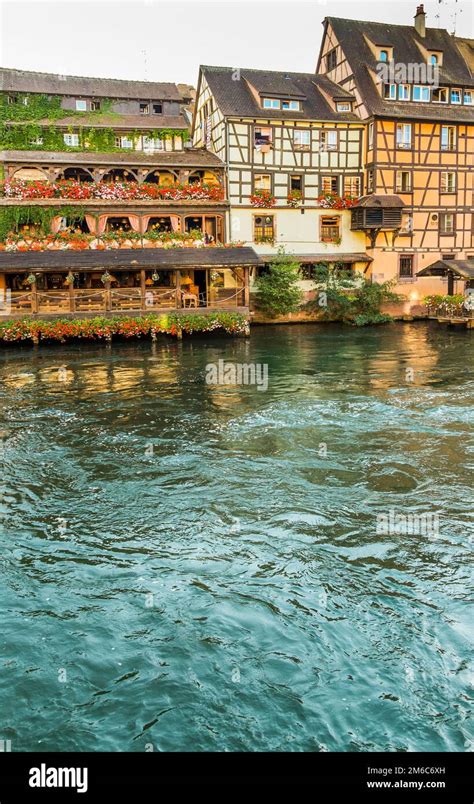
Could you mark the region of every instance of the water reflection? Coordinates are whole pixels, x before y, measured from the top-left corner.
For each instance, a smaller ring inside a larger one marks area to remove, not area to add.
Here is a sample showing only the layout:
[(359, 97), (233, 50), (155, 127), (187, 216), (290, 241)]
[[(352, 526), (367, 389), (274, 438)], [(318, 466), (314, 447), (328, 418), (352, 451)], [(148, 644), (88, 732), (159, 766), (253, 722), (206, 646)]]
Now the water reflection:
[[(422, 323), (358, 331), (334, 326), (255, 327), (250, 340), (209, 337), (173, 342), (2, 350), (0, 357), (2, 496), (2, 600), (5, 666), (0, 678), (5, 734), (15, 739), (15, 750), (143, 750), (148, 742), (163, 750), (467, 750), (472, 674), (468, 641), (472, 618), (468, 614), (470, 484), (468, 443), (473, 397), (472, 364), (469, 333), (450, 333)], [(205, 365), (220, 360), (269, 364), (269, 389), (206, 385)], [(377, 515), (390, 509), (420, 512), (435, 509), (441, 514), (438, 538), (377, 534)], [(58, 682), (58, 669), (66, 669), (67, 683)]]

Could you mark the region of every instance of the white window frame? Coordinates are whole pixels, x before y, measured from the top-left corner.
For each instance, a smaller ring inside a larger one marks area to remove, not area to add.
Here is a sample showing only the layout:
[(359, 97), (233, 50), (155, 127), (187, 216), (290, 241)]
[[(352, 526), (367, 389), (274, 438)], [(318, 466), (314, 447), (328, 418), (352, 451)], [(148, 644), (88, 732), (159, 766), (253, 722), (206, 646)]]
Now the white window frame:
[(271, 98), (263, 98), (263, 104), (262, 104), (264, 109), (280, 109), (280, 100)]
[(143, 135), (142, 140), (142, 147), (143, 151), (150, 153), (160, 152), (165, 150), (164, 144), (164, 140), (159, 138), (153, 138)]
[(410, 85), (406, 84), (399, 84), (398, 87), (398, 100), (401, 101), (409, 101), (410, 99)]
[[(412, 125), (409, 123), (397, 123), (396, 128), (396, 149), (409, 150), (412, 148)], [(401, 129), (402, 135), (399, 141), (398, 133)], [(405, 132), (409, 132), (409, 138), (405, 138)]]
[[(440, 132), (440, 146), (442, 151), (451, 151), (451, 152), (456, 150), (456, 127), (449, 125), (442, 125)], [(447, 134), (447, 141), (445, 147), (443, 144), (443, 131), (446, 130)], [(452, 139), (450, 134), (451, 130), (453, 132)], [(452, 141), (452, 147), (450, 146)]]
[(444, 87), (439, 87), (438, 90), (443, 93), (444, 97), (444, 100), (436, 99), (435, 98), (433, 93), (432, 95), (432, 100), (434, 103), (443, 104), (447, 104), (449, 100), (448, 92), (448, 88)]
[[(450, 90), (450, 103), (454, 105), (460, 105), (462, 102), (462, 93), (461, 89), (460, 89), (455, 88)], [(459, 100), (454, 100), (455, 94), (456, 92)]]
[(300, 101), (294, 100), (284, 100), (281, 102), (281, 106), (282, 110), (289, 111), (287, 110), (296, 111), (300, 111)]
[(79, 135), (75, 133), (71, 134), (72, 133), (64, 133), (63, 136), (64, 144), (70, 147), (78, 147), (79, 145)]
[(349, 102), (338, 102), (336, 105), (336, 110), (339, 112), (351, 112), (351, 103)]
[[(306, 129), (299, 129), (295, 128), (292, 132), (293, 143), (295, 148), (302, 150), (309, 150), (311, 146), (311, 134), (310, 130)], [(300, 138), (300, 142), (296, 141)]]
[[(442, 171), (440, 175), (440, 193), (456, 193), (456, 171)], [(449, 177), (452, 177), (452, 185), (451, 189), (449, 188), (450, 182)]]
[[(360, 197), (361, 187), (361, 180), (359, 175), (354, 176), (345, 175), (343, 178), (343, 192), (344, 196), (349, 196), (355, 198)], [(349, 192), (346, 188), (346, 181), (350, 185), (355, 184), (355, 186), (349, 188)]]
[[(272, 191), (272, 177), (270, 173), (254, 173), (254, 181), (253, 183), (254, 187), (254, 191), (259, 190), (265, 190)], [(264, 184), (267, 186), (260, 185), (260, 187), (257, 183), (257, 179), (267, 178), (269, 180)]]
[[(464, 105), (473, 105), (474, 103), (474, 92), (471, 90), (463, 90), (463, 101)], [(470, 98), (467, 101), (466, 98)]]
[[(412, 100), (415, 102), (430, 102), (430, 88), (426, 86), (420, 85), (414, 85), (412, 92)], [(420, 97), (416, 97), (416, 91), (419, 90)], [(425, 95), (425, 97), (422, 96)]]
[(120, 136), (119, 138), (120, 142), (120, 146), (118, 147), (129, 150), (134, 148), (134, 145), (133, 140), (126, 136)]
[(76, 111), (80, 111), (82, 112), (87, 111), (87, 101), (83, 99), (76, 99), (75, 101), (75, 105)]
[[(397, 98), (397, 85), (395, 84), (386, 84), (386, 82), (383, 86), (382, 93), (384, 99), (387, 100), (396, 100)], [(389, 91), (387, 97), (384, 92), (384, 87), (388, 87)]]
[(373, 150), (374, 144), (374, 135), (375, 129), (374, 122), (370, 122), (368, 128), (368, 150)]
[[(412, 193), (412, 175), (410, 171), (406, 170), (400, 170), (396, 172), (396, 193)], [(406, 189), (403, 188), (403, 176), (405, 173), (408, 177), (408, 185)]]
[[(440, 217), (440, 234), (455, 235), (455, 216), (453, 212), (441, 212), (442, 217)], [(441, 221), (445, 222), (449, 219), (451, 219), (451, 226), (449, 227), (444, 226), (444, 228), (441, 228)]]

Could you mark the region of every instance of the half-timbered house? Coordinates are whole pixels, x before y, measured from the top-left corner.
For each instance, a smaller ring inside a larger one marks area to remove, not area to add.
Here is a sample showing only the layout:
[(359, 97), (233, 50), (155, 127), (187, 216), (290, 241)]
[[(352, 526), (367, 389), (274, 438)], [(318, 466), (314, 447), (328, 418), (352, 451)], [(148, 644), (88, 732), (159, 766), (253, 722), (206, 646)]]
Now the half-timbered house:
[(203, 66), (200, 70), (193, 124), (193, 146), (209, 150), (227, 165), (228, 229), (232, 238), (254, 247), (266, 263), (283, 247), (287, 253), (296, 255), (308, 278), (315, 263), (345, 263), (365, 271), (371, 260), (365, 252), (365, 233), (351, 229), (351, 207), (365, 190), (362, 163), (364, 125), (355, 112), (356, 99), (352, 91), (342, 88), (324, 76), (305, 74)]
[(378, 280), (397, 279), (398, 289), (416, 300), (428, 292), (443, 292), (443, 279), (417, 278), (417, 273), (437, 260), (474, 258), (474, 170), (474, 41), (450, 35), (446, 30), (427, 28), (423, 6), (418, 6), (413, 25), (394, 25), (328, 17), (324, 22), (324, 31), (316, 73), (330, 79), (354, 97), (354, 112), (366, 123), (363, 141), (363, 162), (365, 197), (352, 214), (352, 230), (367, 233), (367, 251), (374, 257), (373, 274)]
[[(0, 82), (0, 294), (10, 302), (0, 304), (0, 314), (44, 314), (198, 307), (246, 307), (249, 266), (259, 262), (255, 254), (227, 249), (225, 167), (219, 156), (203, 148), (193, 148), (189, 136), (191, 91), (173, 84), (66, 76), (1, 69)], [(122, 248), (123, 254), (112, 257), (108, 251)], [(146, 257), (137, 252), (147, 248)]]

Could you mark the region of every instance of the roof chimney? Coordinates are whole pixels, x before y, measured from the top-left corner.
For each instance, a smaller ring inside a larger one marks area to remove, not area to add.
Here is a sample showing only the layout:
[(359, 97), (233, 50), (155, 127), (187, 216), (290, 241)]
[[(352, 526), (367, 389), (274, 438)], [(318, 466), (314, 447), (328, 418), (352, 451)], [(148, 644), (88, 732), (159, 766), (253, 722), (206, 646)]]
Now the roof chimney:
[(426, 15), (424, 9), (424, 5), (422, 4), (416, 8), (416, 14), (414, 18), (415, 22), (415, 29), (420, 37), (424, 38), (426, 33)]

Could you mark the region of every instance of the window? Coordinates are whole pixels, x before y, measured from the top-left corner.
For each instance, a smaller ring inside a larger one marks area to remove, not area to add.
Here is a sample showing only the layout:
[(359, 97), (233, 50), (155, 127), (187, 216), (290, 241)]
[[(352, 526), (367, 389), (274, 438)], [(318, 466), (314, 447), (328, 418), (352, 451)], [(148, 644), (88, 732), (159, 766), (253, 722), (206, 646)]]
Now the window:
[(143, 136), (142, 142), (143, 144), (143, 150), (149, 152), (164, 151), (164, 140), (159, 138), (154, 138), (146, 136)]
[(343, 188), (344, 196), (355, 198), (360, 196), (360, 176), (344, 176), (343, 184)]
[(265, 98), (263, 100), (263, 108), (266, 109), (280, 109), (280, 100), (277, 99)]
[(307, 130), (294, 129), (293, 134), (293, 139), (294, 147), (301, 150), (309, 150), (311, 143), (311, 131)]
[(397, 88), (395, 84), (383, 84), (383, 97), (386, 99), (395, 100), (397, 96)]
[(439, 228), (440, 234), (444, 235), (449, 234), (454, 234), (455, 230), (455, 213), (440, 213), (439, 220)]
[(76, 99), (75, 104), (76, 111), (87, 111), (87, 101), (85, 100), (77, 100)]
[(290, 110), (299, 111), (300, 109), (300, 102), (295, 100), (290, 100), (292, 101), (282, 101), (281, 106), (282, 110)]
[(339, 180), (338, 176), (321, 176), (321, 194), (338, 194), (339, 186)]
[(327, 72), (330, 72), (336, 68), (337, 64), (337, 48), (333, 48), (326, 56), (326, 68)]
[(272, 129), (269, 127), (256, 127), (254, 131), (254, 143), (255, 147), (259, 147), (273, 143), (272, 142)]
[(431, 54), (430, 59), (430, 63), (433, 65), (438, 65), (438, 56), (435, 54)]
[(349, 102), (339, 102), (336, 104), (336, 108), (337, 112), (351, 112), (352, 110), (352, 104)]
[(454, 126), (441, 126), (441, 150), (450, 151), (455, 150), (456, 140), (456, 134)]
[(368, 169), (367, 172), (367, 193), (374, 193), (375, 181), (374, 169)]
[(446, 88), (439, 87), (432, 90), (432, 98), (433, 102), (438, 103), (448, 103), (448, 92)]
[(411, 192), (411, 173), (408, 171), (398, 171), (396, 175), (396, 192), (408, 193)]
[(18, 96), (14, 95), (9, 95), (8, 98), (8, 104), (10, 104), (10, 105), (18, 103)]
[(63, 136), (64, 142), (67, 146), (74, 147), (78, 147), (79, 145), (79, 135), (77, 134), (64, 134)]
[(374, 124), (375, 123), (371, 122), (368, 127), (368, 149), (372, 151), (374, 144)]
[(265, 216), (256, 216), (254, 219), (254, 242), (273, 242), (275, 234), (274, 219), (274, 215), (267, 215)]
[(38, 146), (39, 145), (43, 145), (43, 137), (39, 136), (30, 141), (30, 144)]
[(338, 150), (338, 134), (337, 130), (321, 130), (320, 135), (320, 151), (334, 151)]
[(254, 174), (254, 190), (272, 190), (271, 174)]
[(133, 141), (129, 138), (125, 136), (121, 136), (123, 137), (116, 137), (115, 140), (115, 146), (121, 148), (129, 148), (129, 149), (133, 148)]
[(289, 179), (289, 188), (290, 192), (294, 191), (303, 193), (303, 175), (291, 175)]
[(430, 101), (430, 88), (426, 86), (415, 85), (413, 88), (413, 92), (412, 97), (413, 101), (417, 101), (428, 102)]
[(414, 255), (403, 255), (405, 254), (399, 256), (399, 278), (413, 278), (414, 268)]
[(461, 102), (461, 90), (459, 89), (452, 89), (450, 95), (450, 99), (452, 104), (460, 104)]
[(397, 123), (396, 136), (396, 145), (398, 149), (411, 149), (412, 145), (412, 128), (411, 124)]
[(98, 100), (94, 100), (92, 101), (91, 102), (91, 111), (100, 111), (101, 107), (101, 102)]
[(381, 50), (379, 56), (379, 61), (382, 62), (387, 62), (388, 60), (388, 51), (386, 50)]
[(340, 216), (321, 216), (320, 221), (320, 238), (322, 242), (332, 242), (332, 243), (340, 241)]
[(451, 193), (455, 192), (456, 188), (456, 173), (453, 171), (446, 172), (441, 172), (440, 185), (440, 191), (443, 193)]
[(162, 114), (163, 112), (163, 104), (160, 102), (156, 103), (154, 103), (152, 109), (153, 107), (153, 114)]
[(474, 94), (472, 90), (464, 90), (463, 95), (463, 101), (465, 105), (473, 105), (473, 102)]
[(140, 114), (143, 115), (148, 115), (150, 112), (150, 108), (148, 103), (140, 103), (139, 106)]
[(406, 101), (410, 100), (410, 89), (409, 85), (402, 84), (398, 84), (398, 99), (401, 100)]

